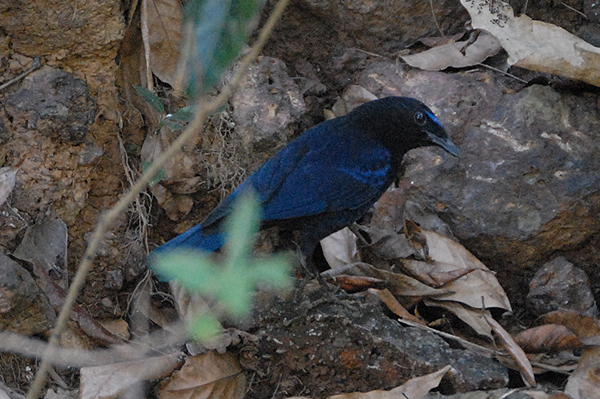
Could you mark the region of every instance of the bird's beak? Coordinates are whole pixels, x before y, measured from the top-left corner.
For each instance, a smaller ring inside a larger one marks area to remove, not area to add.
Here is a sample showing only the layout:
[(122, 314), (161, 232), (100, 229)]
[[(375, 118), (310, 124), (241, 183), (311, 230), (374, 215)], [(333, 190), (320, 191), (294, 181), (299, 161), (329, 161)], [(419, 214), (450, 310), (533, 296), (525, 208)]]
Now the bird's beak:
[(460, 157), (460, 152), (457, 146), (448, 138), (442, 138), (432, 133), (427, 132), (428, 139), (434, 144), (442, 148), (446, 151), (452, 155), (456, 157)]

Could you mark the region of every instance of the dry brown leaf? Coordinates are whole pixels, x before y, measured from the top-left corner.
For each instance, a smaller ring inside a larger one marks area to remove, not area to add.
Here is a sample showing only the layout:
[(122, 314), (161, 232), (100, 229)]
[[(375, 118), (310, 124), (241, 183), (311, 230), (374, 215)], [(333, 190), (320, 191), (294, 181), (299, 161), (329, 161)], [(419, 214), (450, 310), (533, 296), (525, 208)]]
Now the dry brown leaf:
[(237, 360), (232, 354), (220, 355), (214, 352), (209, 352), (204, 355), (200, 355), (188, 358), (181, 370), (174, 373), (169, 383), (158, 391), (159, 399), (182, 399), (192, 398), (215, 399), (226, 399), (243, 398), (246, 391), (246, 380)]
[[(523, 390), (519, 392), (521, 392), (524, 394), (528, 395), (533, 399), (570, 399), (565, 395), (560, 398), (554, 395), (552, 396), (542, 391), (528, 390)], [(563, 395), (562, 392), (561, 395)]]
[(411, 276), (428, 285), (436, 288), (443, 287), (452, 282), (476, 270), (475, 268), (465, 268), (450, 270), (440, 270), (437, 263), (430, 263), (408, 259), (401, 262), (405, 272)]
[(369, 226), (361, 226), (360, 228), (363, 232), (367, 233), (370, 239), (369, 249), (374, 253), (385, 259), (407, 258), (416, 252), (412, 245), (409, 242), (405, 235), (396, 233), (392, 230)]
[(583, 315), (576, 311), (568, 310), (557, 310), (543, 315), (540, 319), (543, 323), (554, 324), (560, 324), (566, 326), (571, 331), (580, 339), (594, 337), (600, 335), (600, 321), (595, 318)]
[(600, 49), (571, 34), (564, 29), (548, 23), (534, 20), (524, 15), (515, 18), (513, 10), (508, 4), (498, 0), (485, 0), (479, 1), (461, 0), (462, 5), (466, 8), (472, 19), (471, 23), (474, 29), (482, 29), (496, 37), (509, 55), (508, 63), (514, 65), (536, 71), (544, 72), (584, 81), (593, 85), (600, 86)]
[(179, 57), (183, 14), (181, 3), (179, 0), (143, 0), (142, 5), (142, 19), (145, 23), (147, 28), (142, 30), (143, 34), (144, 44), (147, 48), (146, 55), (150, 58), (146, 61), (151, 70), (160, 80), (173, 86), (174, 84), (174, 75)]
[[(454, 301), (463, 303), (473, 308), (480, 308), (483, 298), (486, 308), (499, 308), (511, 311), (511, 306), (507, 296), (492, 272), (472, 254), (460, 244), (434, 232), (423, 230), (421, 234), (425, 235), (427, 239), (427, 246), (430, 258), (435, 261), (435, 265), (440, 272), (451, 272), (456, 273), (462, 270), (476, 269), (443, 287), (450, 290), (452, 294), (436, 297), (436, 300)], [(410, 267), (417, 268), (418, 264), (414, 264)], [(429, 266), (425, 264), (422, 266), (428, 268)], [(414, 263), (420, 261), (409, 261)]]
[(517, 343), (525, 352), (530, 353), (555, 352), (563, 350), (570, 350), (583, 347), (582, 343), (578, 340), (574, 333), (564, 326), (556, 324), (547, 324), (542, 326), (531, 328), (521, 332), (514, 338)]
[(344, 265), (358, 261), (358, 251), (356, 242), (357, 238), (351, 230), (347, 227), (334, 233), (325, 238), (320, 242), (323, 252), (323, 254), (327, 262), (332, 269)]
[(128, 362), (117, 363), (104, 366), (90, 367), (85, 367), (81, 369), (80, 399), (106, 399), (115, 398), (124, 392), (128, 389), (141, 381), (159, 379), (171, 373), (173, 369), (179, 366), (181, 362), (178, 354), (172, 354)]
[(484, 314), (486, 320), (499, 338), (503, 346), (516, 362), (523, 378), (527, 384), (533, 387), (537, 386), (533, 370), (531, 365), (525, 353), (508, 332), (495, 320), (491, 317)]
[(386, 282), (384, 280), (376, 278), (363, 276), (358, 276), (338, 275), (334, 278), (330, 278), (326, 280), (328, 281), (337, 286), (338, 286), (347, 292), (352, 293), (364, 291), (368, 289), (378, 288), (382, 288), (386, 286)]
[[(106, 346), (115, 345), (124, 343), (123, 339), (113, 334), (98, 323), (84, 307), (74, 304), (70, 315), (70, 319), (76, 322), (86, 335), (94, 340), (98, 343)], [(33, 259), (32, 262), (34, 266), (34, 273), (38, 279), (37, 284), (47, 296), (50, 303), (57, 313), (63, 308), (67, 295), (64, 289), (57, 284), (48, 274), (47, 269), (46, 262), (38, 259)]]
[(419, 53), (401, 57), (405, 62), (411, 66), (430, 71), (437, 71), (445, 69), (449, 67), (461, 68), (479, 64), (489, 57), (498, 53), (502, 48), (499, 41), (493, 36), (488, 34), (480, 34), (478, 38), (471, 44), (467, 46), (467, 42), (457, 42), (445, 44)]
[(388, 308), (388, 309), (401, 318), (410, 320), (416, 323), (425, 324), (425, 323), (415, 316), (409, 313), (396, 299), (389, 290), (385, 289), (381, 290), (370, 289), (369, 291), (375, 294)]
[(447, 301), (425, 300), (424, 304), (428, 306), (432, 306), (444, 308), (457, 316), (457, 317), (468, 325), (476, 332), (480, 335), (492, 338), (492, 330), (483, 315), (491, 316), (488, 310), (483, 311), (480, 309), (469, 308), (457, 302)]
[(600, 399), (600, 347), (596, 346), (588, 349), (582, 354), (580, 363), (576, 369), (569, 377), (564, 392), (574, 399)]
[[(190, 212), (193, 206), (193, 200), (188, 196), (179, 194), (194, 192), (199, 188), (201, 181), (195, 174), (193, 165), (197, 162), (187, 154), (181, 153), (178, 157), (174, 157), (170, 160), (166, 162), (163, 168), (164, 175), (160, 183), (151, 186), (150, 190), (166, 213), (170, 219), (176, 221), (180, 220)], [(151, 163), (160, 156), (169, 145), (169, 139), (170, 129), (164, 125), (157, 134), (147, 134), (143, 144), (140, 156), (143, 163)]]
[(436, 372), (420, 377), (413, 378), (404, 384), (389, 391), (377, 390), (363, 393), (361, 392), (356, 392), (331, 396), (327, 399), (393, 399), (404, 398), (417, 399), (425, 397), (431, 389), (437, 388), (441, 380), (446, 374), (452, 370), (452, 367), (449, 365)]
[(419, 39), (418, 41), (426, 46), (430, 47), (434, 47), (443, 45), (455, 42), (463, 37), (465, 33), (459, 33), (451, 36), (431, 37), (427, 37)]
[(452, 292), (444, 288), (445, 289), (436, 289), (428, 286), (411, 277), (405, 275), (384, 270), (378, 269), (373, 266), (363, 262), (358, 262), (333, 270), (327, 270), (321, 274), (325, 277), (330, 277), (334, 278), (341, 275), (366, 276), (376, 278), (387, 282), (388, 288), (394, 295), (408, 297), (436, 297), (450, 294)]

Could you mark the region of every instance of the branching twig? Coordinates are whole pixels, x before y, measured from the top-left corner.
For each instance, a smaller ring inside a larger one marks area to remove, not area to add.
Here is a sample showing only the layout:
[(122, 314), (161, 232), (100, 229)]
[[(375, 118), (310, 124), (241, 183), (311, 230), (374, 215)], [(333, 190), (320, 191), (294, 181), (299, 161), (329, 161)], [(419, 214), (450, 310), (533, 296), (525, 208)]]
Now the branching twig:
[(27, 399), (37, 399), (45, 380), (49, 365), (48, 359), (54, 356), (60, 336), (64, 330), (72, 308), (89, 272), (97, 250), (106, 233), (118, 216), (123, 212), (167, 161), (173, 158), (190, 139), (202, 129), (206, 115), (217, 111), (227, 100), (232, 93), (250, 63), (258, 56), (278, 19), (282, 14), (289, 0), (279, 0), (251, 50), (243, 59), (235, 75), (212, 102), (208, 102), (204, 95), (200, 98), (196, 110), (195, 118), (181, 135), (177, 139), (148, 169), (139, 179), (133, 187), (106, 213), (100, 218), (84, 256), (79, 266), (63, 308), (60, 313), (52, 335), (49, 340), (49, 345), (42, 356), (42, 360), (34, 381), (27, 395)]
[[(179, 352), (182, 344), (186, 342), (189, 335), (184, 324), (180, 322), (169, 326), (169, 330), (158, 330), (147, 336), (127, 344), (114, 346), (108, 349), (89, 350), (55, 347), (55, 356), (48, 362), (53, 365), (63, 367), (76, 367), (76, 368), (107, 365), (115, 363), (143, 359), (147, 357)], [(12, 353), (31, 358), (40, 358), (47, 349), (50, 344), (41, 340), (28, 337), (22, 334), (3, 331), (0, 334), (0, 352)]]

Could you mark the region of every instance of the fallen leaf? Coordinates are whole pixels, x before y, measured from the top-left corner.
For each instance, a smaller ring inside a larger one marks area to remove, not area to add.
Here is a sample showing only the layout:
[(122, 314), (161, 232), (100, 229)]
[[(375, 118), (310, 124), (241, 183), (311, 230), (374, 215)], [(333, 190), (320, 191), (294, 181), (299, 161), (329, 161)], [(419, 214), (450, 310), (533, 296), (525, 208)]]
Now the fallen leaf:
[(333, 278), (326, 280), (337, 286), (338, 286), (347, 292), (352, 293), (364, 291), (368, 289), (380, 288), (384, 288), (386, 286), (386, 282), (384, 280), (376, 278), (363, 276), (358, 276), (338, 275)]
[(420, 281), (430, 286), (437, 288), (445, 286), (455, 281), (460, 278), (465, 276), (478, 269), (474, 268), (465, 268), (450, 270), (440, 270), (439, 264), (435, 263), (429, 263), (407, 259), (402, 262), (402, 266), (405, 272), (411, 276), (416, 278)]
[(405, 398), (416, 399), (423, 398), (433, 389), (438, 387), (441, 380), (445, 375), (454, 369), (449, 365), (436, 372), (423, 376), (411, 379), (404, 384), (389, 391), (378, 390), (367, 392), (356, 392), (331, 396), (327, 399), (392, 399)]
[[(363, 262), (359, 262), (339, 268), (326, 271), (320, 274), (325, 278), (329, 277), (334, 278), (338, 276), (363, 276), (375, 278), (386, 282), (386, 287), (395, 296), (412, 298), (418, 300), (424, 297), (436, 297), (451, 294), (451, 292), (445, 288), (438, 289), (430, 287), (413, 278), (400, 273), (396, 273), (384, 270), (378, 269), (371, 265)], [(405, 303), (404, 306), (409, 306)]]
[(451, 36), (427, 37), (419, 39), (418, 41), (426, 46), (430, 47), (434, 47), (443, 45), (456, 42), (456, 41), (464, 36), (464, 33), (459, 33)]
[[(70, 319), (76, 322), (86, 335), (96, 341), (96, 342), (105, 346), (120, 344), (124, 343), (124, 340), (113, 334), (96, 321), (86, 309), (80, 305), (74, 304), (70, 315)], [(45, 261), (38, 259), (33, 259), (32, 261), (34, 272), (38, 280), (38, 285), (46, 295), (50, 303), (57, 313), (60, 312), (66, 300), (67, 294), (64, 289), (57, 284), (47, 273), (48, 268)]]
[(392, 312), (403, 319), (407, 319), (420, 324), (425, 324), (419, 318), (409, 313), (396, 299), (387, 289), (379, 290), (373, 289), (368, 290), (374, 293)]
[(174, 373), (168, 384), (159, 390), (158, 395), (160, 399), (176, 399), (193, 398), (214, 399), (219, 398), (226, 399), (243, 398), (246, 391), (246, 380), (237, 360), (232, 354), (219, 355), (214, 352), (209, 352), (204, 355), (189, 357), (181, 369)]
[(495, 320), (491, 317), (484, 314), (484, 317), (500, 340), (503, 346), (510, 355), (516, 362), (520, 371), (524, 381), (531, 387), (536, 387), (537, 385), (532, 367), (523, 349), (517, 344), (509, 333)]
[(149, 57), (148, 62), (150, 69), (160, 80), (173, 86), (174, 84), (174, 75), (179, 57), (183, 12), (180, 0), (143, 0), (142, 5), (142, 20), (146, 25), (147, 30), (142, 28), (144, 43), (147, 49), (146, 55)]
[(531, 328), (521, 332), (517, 335), (514, 338), (518, 345), (525, 351), (529, 353), (556, 352), (564, 350), (580, 349), (583, 345), (577, 338), (573, 332), (563, 325), (553, 324), (547, 324), (542, 326)]
[(332, 269), (344, 265), (358, 261), (358, 251), (356, 242), (357, 238), (351, 230), (347, 227), (334, 233), (325, 238), (320, 242), (323, 252), (323, 254), (327, 262)]
[(167, 375), (181, 363), (178, 353), (139, 360), (112, 364), (104, 366), (89, 367), (85, 367), (80, 370), (81, 379), (80, 390), (80, 399), (106, 399), (115, 398), (126, 391), (128, 389), (141, 381), (158, 379)]
[(488, 34), (480, 34), (478, 38), (470, 45), (466, 42), (457, 42), (441, 45), (422, 52), (401, 57), (405, 62), (411, 66), (430, 71), (437, 71), (445, 69), (449, 67), (462, 68), (479, 64), (489, 57), (498, 53), (502, 48), (499, 41), (493, 36)]
[(595, 346), (587, 350), (582, 354), (580, 362), (574, 372), (569, 376), (564, 392), (569, 395), (572, 399), (600, 399), (600, 346)]
[(483, 298), (486, 308), (500, 308), (510, 311), (512, 310), (508, 297), (492, 272), (462, 245), (452, 240), (434, 232), (423, 230), (422, 234), (426, 236), (429, 256), (435, 263), (440, 272), (457, 272), (461, 270), (476, 269), (443, 287), (450, 290), (452, 294), (436, 297), (437, 300), (443, 300), (461, 302), (473, 308), (480, 308)]
[(558, 310), (547, 313), (539, 318), (541, 322), (549, 324), (560, 324), (565, 326), (577, 336), (577, 338), (582, 339), (600, 335), (600, 321), (595, 318), (583, 315), (576, 311), (570, 310)]
[(488, 310), (483, 311), (480, 309), (469, 308), (459, 303), (450, 301), (423, 300), (425, 305), (435, 307), (440, 307), (449, 311), (455, 315), (474, 330), (477, 334), (491, 338), (492, 338), (492, 330), (491, 328), (485, 319), (484, 314), (491, 317)]
[(461, 4), (466, 8), (471, 17), (471, 23), (474, 29), (481, 29), (491, 34), (498, 40), (509, 56), (508, 63), (514, 65), (536, 71), (544, 72), (584, 81), (593, 85), (600, 86), (600, 49), (571, 34), (564, 29), (549, 23), (534, 20), (523, 14), (516, 18), (510, 4), (497, 0), (484, 0), (475, 2), (471, 0), (461, 0)]

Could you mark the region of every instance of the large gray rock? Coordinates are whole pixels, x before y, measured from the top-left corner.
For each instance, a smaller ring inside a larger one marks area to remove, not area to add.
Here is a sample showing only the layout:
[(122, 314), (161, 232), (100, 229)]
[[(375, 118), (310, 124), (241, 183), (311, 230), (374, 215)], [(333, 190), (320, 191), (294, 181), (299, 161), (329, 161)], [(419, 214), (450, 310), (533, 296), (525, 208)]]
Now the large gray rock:
[(46, 66), (26, 77), (18, 88), (7, 95), (3, 101), (3, 107), (12, 125), (12, 129), (34, 129), (47, 136), (67, 140), (75, 144), (83, 143), (86, 139), (88, 129), (95, 119), (95, 102), (90, 93), (88, 87), (84, 81), (65, 71)]
[(408, 199), (428, 206), (448, 222), (459, 240), (492, 267), (505, 272), (517, 284), (524, 284), (525, 266), (540, 266), (555, 251), (566, 250), (580, 246), (600, 231), (600, 225), (597, 221), (600, 212), (600, 119), (595, 97), (564, 92), (560, 93), (548, 86), (533, 85), (517, 91), (508, 90), (489, 73), (479, 72), (466, 75), (408, 70), (390, 63), (379, 63), (366, 68), (359, 83), (377, 96), (401, 95), (419, 98), (431, 107), (461, 150), (461, 157), (456, 159), (435, 149), (419, 149), (409, 154), (406, 174)]
[(4, 254), (0, 252), (0, 329), (30, 335), (45, 333), (53, 324), (55, 320), (55, 314), (45, 295), (43, 295), (28, 271)]
[(405, 0), (401, 1), (379, 0), (357, 0), (343, 1), (321, 0), (303, 0), (302, 3), (310, 12), (319, 17), (335, 31), (354, 41), (361, 49), (379, 53), (401, 50), (423, 37), (454, 33), (456, 29), (462, 28), (464, 23), (468, 20), (468, 15), (459, 2), (445, 1), (428, 2), (420, 0)]

